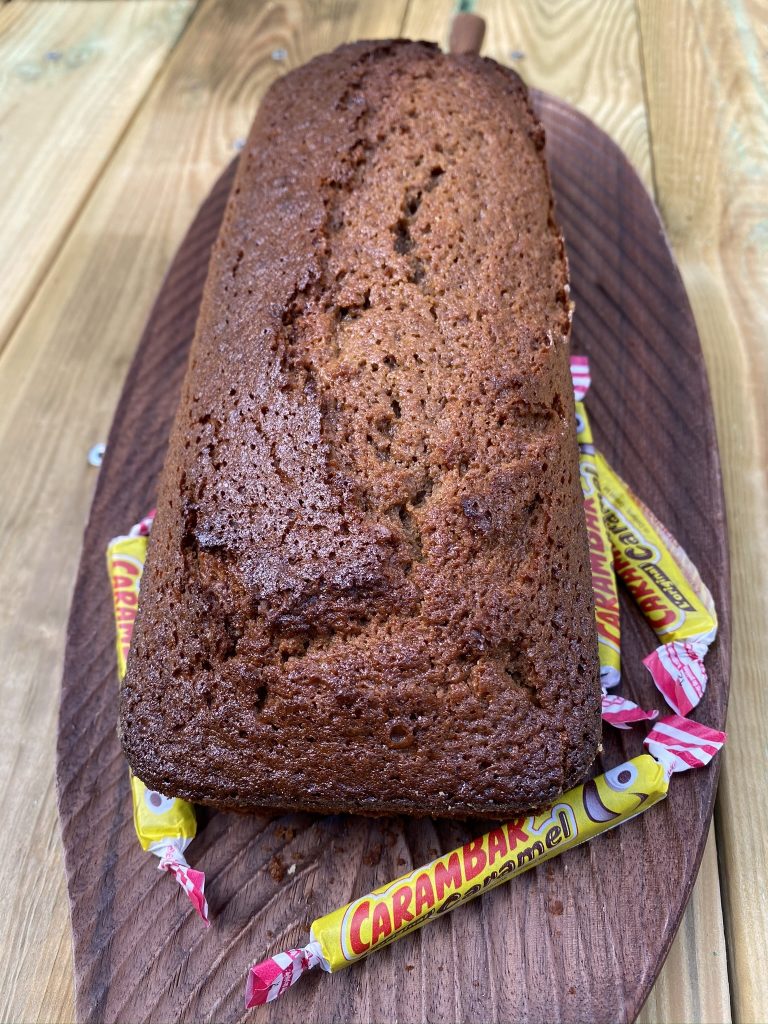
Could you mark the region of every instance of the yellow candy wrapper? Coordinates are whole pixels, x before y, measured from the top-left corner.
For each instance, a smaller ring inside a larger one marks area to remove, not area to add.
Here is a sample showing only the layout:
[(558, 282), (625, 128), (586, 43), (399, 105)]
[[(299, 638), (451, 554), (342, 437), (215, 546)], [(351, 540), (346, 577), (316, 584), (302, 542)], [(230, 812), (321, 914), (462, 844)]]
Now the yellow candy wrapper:
[(680, 544), (610, 466), (599, 451), (595, 457), (599, 477), (604, 519), (613, 550), (616, 570), (663, 644), (643, 661), (651, 674), (657, 687), (670, 705), (680, 715), (685, 715), (699, 703), (707, 685), (707, 674), (702, 660), (717, 633), (717, 619), (713, 599), (695, 567)]
[(572, 356), (570, 362), (574, 391), (580, 475), (588, 537), (598, 639), (601, 684), (604, 689), (615, 687), (620, 681), (620, 618), (617, 586), (612, 550), (603, 519), (593, 437), (584, 401), (591, 382), (588, 359), (581, 356)]
[(656, 759), (646, 753), (570, 790), (545, 812), (505, 824), (313, 922), (308, 946), (283, 952), (250, 968), (246, 991), (246, 1007), (260, 1005), (278, 997), (315, 965), (329, 972), (337, 971), (423, 926), (434, 919), (547, 860), (626, 821), (664, 799), (668, 789), (668, 775)]
[(603, 517), (599, 481), (591, 430), (583, 402), (576, 401), (576, 410), (579, 451), (580, 473), (589, 546), (592, 584), (594, 594), (600, 668), (602, 720), (616, 728), (625, 730), (640, 722), (655, 720), (659, 711), (644, 708), (620, 694), (607, 692), (620, 683), (620, 615), (616, 575), (612, 550)]
[(646, 710), (622, 695), (607, 692), (620, 683), (620, 611), (613, 551), (604, 522), (595, 447), (584, 400), (591, 384), (589, 364), (587, 357), (572, 355), (570, 365), (574, 390), (580, 474), (589, 547), (592, 584), (594, 596), (602, 693), (602, 719), (614, 727), (626, 730), (639, 722), (653, 720), (659, 715), (655, 709)]
[[(204, 873), (191, 868), (184, 857), (184, 851), (196, 834), (196, 818), (194, 808), (186, 801), (149, 790), (140, 779), (130, 774), (134, 826), (141, 846), (160, 858), (159, 869), (167, 871), (175, 877), (204, 923), (208, 925), (208, 908), (204, 893), (205, 878)], [(114, 538), (107, 547), (107, 565), (111, 588), (116, 630), (118, 676), (121, 681), (125, 676), (130, 645), (137, 612), (140, 587), (153, 513), (132, 529), (129, 535)]]
[(582, 402), (576, 402), (576, 408), (579, 448), (580, 475), (589, 543), (590, 559), (598, 636), (601, 685), (606, 688), (615, 687), (620, 681), (620, 619), (618, 595), (612, 550), (604, 522), (602, 511), (599, 479), (591, 430), (585, 407)]
[(159, 854), (163, 852), (170, 838), (185, 841), (183, 848), (196, 836), (196, 815), (192, 805), (181, 799), (163, 796), (155, 791), (149, 790), (140, 779), (131, 773), (130, 778), (133, 801), (133, 817), (136, 834), (143, 849)]
[(114, 538), (107, 547), (107, 565), (112, 590), (113, 608), (115, 621), (118, 674), (120, 681), (124, 678), (127, 666), (127, 659), (137, 612), (140, 584), (147, 548), (147, 536), (129, 536)]

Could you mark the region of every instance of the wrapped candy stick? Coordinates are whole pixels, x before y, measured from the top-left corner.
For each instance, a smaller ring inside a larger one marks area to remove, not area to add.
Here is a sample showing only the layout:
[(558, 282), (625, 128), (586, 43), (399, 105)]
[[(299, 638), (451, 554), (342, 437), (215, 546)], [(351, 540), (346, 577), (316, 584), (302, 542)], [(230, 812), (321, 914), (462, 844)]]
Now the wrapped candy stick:
[(611, 546), (603, 520), (598, 472), (595, 462), (595, 447), (584, 400), (591, 383), (588, 360), (581, 356), (572, 356), (570, 363), (576, 403), (577, 438), (579, 446), (579, 467), (588, 537), (598, 639), (601, 684), (604, 689), (615, 687), (620, 681), (620, 622), (617, 586)]
[(655, 719), (659, 713), (654, 710), (644, 710), (631, 700), (607, 691), (620, 683), (620, 612), (613, 552), (603, 518), (600, 489), (593, 438), (584, 400), (591, 384), (591, 376), (587, 357), (574, 355), (569, 359), (574, 389), (580, 473), (588, 538), (598, 640), (602, 694), (602, 720), (615, 727), (626, 730), (636, 723)]
[(327, 972), (336, 972), (517, 875), (636, 816), (665, 798), (672, 773), (707, 764), (724, 743), (725, 734), (675, 717), (658, 722), (646, 741), (654, 756), (643, 754), (569, 791), (548, 811), (507, 823), (313, 922), (308, 945), (278, 954), (251, 967), (246, 984), (246, 1007), (261, 1005), (277, 998), (317, 965)]
[[(601, 668), (613, 682), (602, 681), (604, 689), (619, 682), (617, 645), (615, 675), (611, 671), (611, 644), (604, 625), (607, 620), (609, 635), (612, 620), (601, 615), (601, 606), (608, 600), (604, 595), (605, 570), (601, 562), (602, 537), (609, 537), (614, 566), (662, 643), (643, 662), (668, 704), (681, 716), (696, 708), (706, 688), (707, 675), (703, 659), (717, 632), (717, 618), (712, 596), (681, 544), (609, 465), (603, 454), (595, 450), (583, 400), (591, 383), (587, 358), (574, 356), (570, 358), (576, 401), (580, 464), (592, 561)], [(619, 724), (616, 716), (632, 711), (634, 718), (624, 717), (623, 722), (655, 717), (655, 712), (638, 713), (637, 704), (621, 708), (603, 693), (603, 718), (613, 724)], [(598, 494), (603, 513), (596, 524), (590, 501)], [(618, 643), (618, 606), (616, 602), (616, 638)]]
[[(190, 868), (183, 853), (196, 834), (197, 823), (194, 808), (187, 802), (177, 798), (170, 798), (149, 789), (136, 776), (130, 776), (133, 805), (133, 818), (137, 836), (142, 847), (160, 858), (159, 868), (174, 876), (204, 923), (208, 925), (208, 908), (204, 893), (205, 873)], [(146, 556), (147, 540), (154, 515), (154, 511), (131, 529), (129, 535), (114, 538), (107, 547), (107, 566), (111, 585), (116, 629), (117, 662), (119, 679), (124, 678), (134, 624), (137, 613), (140, 583)]]
[(703, 659), (717, 632), (717, 618), (712, 596), (681, 545), (610, 466), (599, 451), (596, 456), (605, 524), (612, 544), (616, 570), (634, 597), (662, 644), (643, 661), (666, 702), (680, 715), (685, 715), (698, 704), (706, 688), (707, 675)]

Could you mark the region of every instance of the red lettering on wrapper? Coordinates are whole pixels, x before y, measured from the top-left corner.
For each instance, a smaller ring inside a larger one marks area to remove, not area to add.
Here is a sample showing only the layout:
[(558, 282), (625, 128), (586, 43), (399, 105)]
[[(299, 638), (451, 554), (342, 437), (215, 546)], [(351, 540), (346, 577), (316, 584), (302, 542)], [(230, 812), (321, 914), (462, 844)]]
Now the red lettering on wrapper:
[(117, 632), (121, 651), (125, 660), (127, 658), (130, 650), (130, 646), (132, 637), (133, 621), (118, 626)]
[(115, 575), (113, 578), (113, 587), (115, 590), (119, 590), (133, 587), (135, 581), (130, 578), (131, 577)]
[(356, 909), (352, 917), (350, 928), (350, 944), (353, 952), (359, 956), (370, 948), (370, 942), (363, 941), (362, 934), (362, 928), (364, 924), (368, 922), (370, 903), (366, 900), (361, 903)]
[(679, 614), (673, 609), (668, 609), (663, 599), (656, 595), (652, 594), (639, 601), (642, 611), (649, 619), (654, 628), (662, 627), (675, 621)]
[(507, 853), (507, 843), (502, 829), (495, 829), (489, 833), (488, 850), (488, 865), (492, 866), (494, 862), (497, 858), (503, 858)]
[(640, 601), (655, 597), (655, 593), (648, 583), (633, 571), (633, 575), (634, 579), (633, 584), (633, 593), (636, 599)]
[(679, 618), (680, 614), (675, 608), (668, 607), (664, 601), (644, 579), (628, 560), (617, 553), (615, 557), (615, 568), (630, 590), (653, 629), (658, 632), (673, 624)]
[[(140, 575), (140, 568), (135, 564), (126, 560), (118, 558), (113, 560), (112, 564), (116, 570), (118, 569), (123, 572), (125, 572), (129, 575), (134, 577)], [(133, 585), (130, 583), (126, 585)]]
[(386, 903), (379, 902), (375, 906), (373, 911), (371, 941), (372, 946), (376, 944), (380, 938), (385, 937), (391, 934), (392, 928), (388, 907)]
[(614, 551), (614, 564), (617, 572), (633, 592), (641, 579), (636, 569), (632, 567), (631, 562), (618, 551)]
[(604, 570), (604, 564), (608, 557), (608, 550), (604, 542), (600, 527), (598, 504), (595, 498), (591, 497), (584, 501), (585, 518), (587, 526), (592, 567), (594, 572), (596, 565), (599, 570)]
[(596, 617), (598, 628), (600, 635), (618, 647), (620, 643), (620, 620), (618, 611), (612, 610), (613, 606), (610, 611), (605, 608), (596, 608)]
[(462, 883), (462, 877), (460, 863), (458, 853), (454, 852), (449, 858), (447, 866), (441, 861), (438, 861), (435, 868), (435, 889), (438, 902), (442, 900), (446, 889), (452, 886), (458, 889)]
[(434, 906), (435, 898), (430, 879), (428, 875), (423, 873), (417, 879), (415, 887), (415, 912), (417, 916), (422, 913), (425, 907), (430, 907)]
[(507, 824), (507, 828), (509, 848), (510, 852), (514, 851), (519, 842), (524, 843), (528, 841), (529, 837), (523, 827), (525, 819), (521, 818)]
[(413, 894), (412, 889), (406, 885), (396, 890), (392, 898), (393, 920), (393, 929), (396, 931), (406, 922), (413, 920), (413, 914), (407, 909), (410, 904)]
[(487, 857), (483, 849), (483, 838), (481, 837), (465, 845), (462, 850), (463, 855), (465, 880), (469, 881), (482, 872), (485, 867), (487, 861)]

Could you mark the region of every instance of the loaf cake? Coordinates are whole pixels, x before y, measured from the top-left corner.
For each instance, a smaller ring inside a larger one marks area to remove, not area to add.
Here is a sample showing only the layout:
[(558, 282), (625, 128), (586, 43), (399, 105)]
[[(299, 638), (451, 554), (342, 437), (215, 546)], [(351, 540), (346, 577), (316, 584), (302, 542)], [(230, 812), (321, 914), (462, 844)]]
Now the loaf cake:
[(120, 711), (120, 737), (131, 768), (149, 787), (219, 808), (501, 818), (543, 806), (586, 776), (601, 735), (598, 656), (568, 361), (571, 306), (564, 243), (555, 222), (541, 129), (519, 76), (488, 59), (447, 56), (429, 44), (398, 40), (350, 44), (285, 75), (268, 90), (244, 149), (211, 262), (191, 354), (163, 474)]

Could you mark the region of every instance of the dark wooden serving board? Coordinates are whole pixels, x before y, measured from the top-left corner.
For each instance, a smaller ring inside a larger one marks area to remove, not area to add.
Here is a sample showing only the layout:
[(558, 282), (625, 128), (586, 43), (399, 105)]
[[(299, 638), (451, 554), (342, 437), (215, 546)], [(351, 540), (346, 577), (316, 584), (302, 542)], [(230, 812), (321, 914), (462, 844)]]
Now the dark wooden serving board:
[[(60, 812), (72, 913), (78, 1020), (91, 1022), (186, 1021), (373, 1022), (618, 1022), (635, 1018), (664, 960), (695, 879), (707, 834), (719, 766), (674, 778), (668, 801), (642, 816), (510, 883), (336, 976), (316, 971), (274, 1005), (245, 1013), (242, 993), (250, 961), (307, 940), (309, 921), (480, 832), (480, 825), (398, 819), (372, 820), (350, 817), (201, 815), (200, 833), (189, 850), (190, 861), (205, 870), (213, 926), (205, 931), (171, 879), (156, 870), (157, 859), (141, 851), (133, 831), (127, 771), (116, 736), (117, 682), (105, 546), (152, 506), (212, 245), (234, 173), (230, 166), (203, 205), (168, 273), (128, 376), (112, 429), (87, 530), (71, 613), (63, 683), (57, 770)], [(720, 635), (707, 659), (711, 683), (695, 717), (713, 726), (723, 726), (728, 692), (730, 643), (728, 560), (718, 453), (704, 364), (691, 311), (656, 209), (623, 154), (594, 124), (554, 98), (536, 98), (548, 135), (548, 158), (570, 259), (575, 303), (575, 348), (591, 357), (593, 385), (588, 402), (598, 443), (616, 467), (685, 545), (715, 596), (720, 618)], [(630, 601), (623, 602), (623, 691), (646, 706), (664, 707), (640, 662), (655, 641)], [(620, 733), (606, 726), (604, 767), (640, 753), (644, 728)]]

